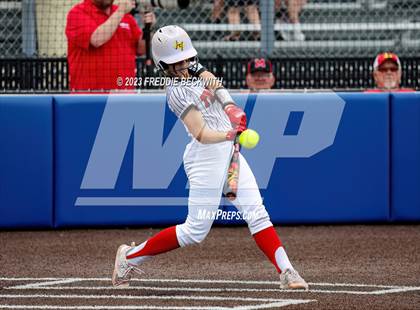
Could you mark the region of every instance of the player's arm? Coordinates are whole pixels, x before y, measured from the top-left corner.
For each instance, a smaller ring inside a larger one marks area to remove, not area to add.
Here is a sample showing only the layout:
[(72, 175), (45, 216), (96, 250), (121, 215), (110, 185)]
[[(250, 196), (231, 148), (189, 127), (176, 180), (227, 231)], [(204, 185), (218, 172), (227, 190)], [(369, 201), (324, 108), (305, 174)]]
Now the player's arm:
[(229, 119), (231, 122), (233, 128), (239, 133), (245, 131), (247, 127), (247, 118), (245, 112), (239, 107), (235, 103), (233, 99), (227, 90), (223, 86), (219, 86), (214, 92), (215, 97), (222, 106)]
[(207, 127), (202, 117), (202, 113), (193, 106), (185, 114), (182, 119), (188, 130), (193, 136), (197, 140), (201, 143), (206, 144), (217, 143), (229, 140), (233, 140), (236, 136), (236, 132), (231, 131), (227, 132), (223, 132), (215, 131)]
[(111, 39), (118, 27), (124, 15), (128, 13), (134, 8), (134, 4), (132, 0), (119, 0), (117, 4), (118, 8), (107, 20), (107, 21), (100, 25), (93, 33), (90, 39), (90, 44), (95, 47), (100, 47)]
[(189, 74), (194, 77), (198, 77), (205, 81), (206, 81), (206, 88), (213, 91), (222, 86), (222, 83), (218, 80), (214, 74), (207, 70), (208, 69), (201, 64), (197, 62), (196, 66), (193, 66), (189, 68)]
[(222, 87), (222, 83), (218, 80), (214, 74), (207, 70), (203, 71), (202, 71), (200, 75), (200, 78), (206, 81), (206, 88), (210, 90), (215, 91), (217, 88)]
[(198, 63), (198, 67), (197, 65), (195, 71), (189, 73), (194, 76), (198, 76), (203, 79), (207, 81), (206, 87), (214, 92), (216, 98), (223, 107), (224, 111), (228, 116), (231, 122), (234, 129), (237, 133), (241, 133), (242, 131), (246, 130), (247, 122), (246, 114), (241, 108), (237, 106), (227, 90), (223, 86), (221, 82), (215, 77), (213, 73), (209, 72), (205, 67)]

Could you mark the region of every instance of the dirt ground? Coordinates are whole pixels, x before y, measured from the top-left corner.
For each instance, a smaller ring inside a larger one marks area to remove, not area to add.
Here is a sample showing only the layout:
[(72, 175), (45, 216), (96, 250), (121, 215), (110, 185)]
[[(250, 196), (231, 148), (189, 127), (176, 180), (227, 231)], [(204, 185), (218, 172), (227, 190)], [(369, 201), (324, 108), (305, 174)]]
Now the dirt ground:
[(341, 226), (298, 226), (276, 227), (295, 267), (310, 284), (310, 291), (296, 292), (279, 290), (276, 270), (256, 246), (246, 227), (214, 227), (207, 238), (202, 244), (176, 250), (156, 257), (142, 266), (146, 274), (133, 280), (130, 288), (113, 289), (110, 282), (116, 250), (120, 244), (135, 241), (139, 244), (160, 229), (119, 229), (40, 231), (0, 231), (0, 309), (227, 309), (277, 309), (281, 307), (288, 309), (420, 309), (420, 225), (346, 225)]

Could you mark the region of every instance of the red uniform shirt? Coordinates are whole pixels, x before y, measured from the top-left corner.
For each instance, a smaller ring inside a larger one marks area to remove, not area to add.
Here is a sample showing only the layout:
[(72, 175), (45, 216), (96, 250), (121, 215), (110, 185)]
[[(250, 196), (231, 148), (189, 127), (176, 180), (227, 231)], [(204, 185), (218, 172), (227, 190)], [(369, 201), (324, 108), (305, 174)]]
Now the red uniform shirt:
[[(126, 89), (133, 89), (133, 86), (125, 86), (126, 78), (135, 77), (136, 71), (135, 60), (138, 42), (141, 39), (142, 33), (135, 20), (130, 14), (126, 14), (122, 19), (117, 29), (111, 39), (100, 47), (96, 48), (90, 45), (90, 38), (94, 31), (110, 17), (94, 5), (91, 0), (86, 0), (74, 6), (69, 12), (67, 17), (66, 34), (68, 41), (68, 59), (70, 78), (70, 90), (99, 90)], [(117, 80), (120, 76), (122, 79), (122, 84), (118, 86)], [(118, 8), (114, 4), (111, 9), (111, 14)]]

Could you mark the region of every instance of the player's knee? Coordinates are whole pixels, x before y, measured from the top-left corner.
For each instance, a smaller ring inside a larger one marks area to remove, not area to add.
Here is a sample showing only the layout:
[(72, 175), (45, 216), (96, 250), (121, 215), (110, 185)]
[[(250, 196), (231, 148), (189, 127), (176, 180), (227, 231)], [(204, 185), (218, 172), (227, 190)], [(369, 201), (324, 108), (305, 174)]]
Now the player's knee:
[(177, 235), (180, 246), (184, 246), (201, 243), (205, 239), (209, 232), (211, 227), (211, 223), (201, 223), (195, 226), (191, 225), (187, 222), (177, 226)]
[(198, 244), (204, 241), (209, 231), (204, 230), (200, 230), (194, 229), (195, 230), (190, 230), (189, 234), (185, 235), (186, 246), (187, 245)]
[(208, 234), (208, 231), (203, 231), (191, 235), (191, 239), (192, 239), (194, 244), (198, 244), (204, 241)]
[(269, 215), (264, 206), (265, 205), (260, 205), (262, 206), (258, 208), (251, 213), (250, 213), (248, 218), (246, 219), (245, 219), (248, 225), (251, 234), (254, 234), (268, 227), (272, 226), (271, 219), (270, 221)]

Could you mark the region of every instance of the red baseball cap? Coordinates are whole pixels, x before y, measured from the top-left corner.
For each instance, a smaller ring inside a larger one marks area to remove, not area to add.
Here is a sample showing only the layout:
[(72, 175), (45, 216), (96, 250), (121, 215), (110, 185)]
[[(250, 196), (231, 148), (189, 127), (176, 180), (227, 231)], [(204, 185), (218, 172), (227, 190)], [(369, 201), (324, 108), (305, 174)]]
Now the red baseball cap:
[(248, 63), (247, 67), (247, 71), (248, 73), (261, 72), (265, 72), (269, 73), (273, 71), (272, 64), (270, 60), (263, 58), (252, 58)]
[(395, 54), (390, 52), (386, 52), (378, 55), (377, 56), (375, 59), (373, 66), (374, 70), (378, 69), (385, 61), (389, 60), (393, 61), (397, 64), (399, 69), (401, 69), (401, 63), (398, 56)]

